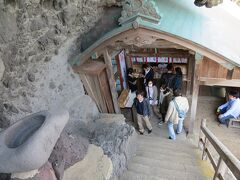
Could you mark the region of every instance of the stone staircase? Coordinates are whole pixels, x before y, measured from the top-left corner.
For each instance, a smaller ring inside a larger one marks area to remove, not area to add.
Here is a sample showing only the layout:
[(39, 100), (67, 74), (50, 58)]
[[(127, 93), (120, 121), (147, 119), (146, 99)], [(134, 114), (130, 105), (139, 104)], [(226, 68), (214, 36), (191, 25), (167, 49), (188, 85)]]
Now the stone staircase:
[(123, 175), (122, 180), (199, 180), (212, 179), (213, 176), (211, 168), (207, 162), (201, 161), (200, 152), (197, 147), (190, 143), (186, 138), (185, 133), (178, 135), (177, 140), (173, 141), (168, 139), (167, 128), (164, 124), (160, 129), (152, 122), (153, 126), (153, 133), (149, 135), (147, 134), (142, 135), (138, 135), (137, 150), (136, 155), (129, 161), (127, 169)]

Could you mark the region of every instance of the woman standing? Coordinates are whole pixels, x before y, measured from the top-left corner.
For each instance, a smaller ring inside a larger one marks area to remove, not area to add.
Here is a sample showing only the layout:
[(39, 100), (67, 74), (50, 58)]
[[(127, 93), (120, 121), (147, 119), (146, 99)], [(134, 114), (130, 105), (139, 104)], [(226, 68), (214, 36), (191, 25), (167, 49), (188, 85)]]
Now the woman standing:
[(183, 76), (182, 71), (180, 67), (176, 67), (175, 70), (176, 74), (173, 80), (173, 91), (178, 89), (179, 90), (183, 89), (182, 88)]
[(133, 69), (131, 68), (129, 68), (128, 71), (127, 79), (129, 88), (131, 91), (131, 92), (135, 92), (137, 89), (137, 84), (136, 86), (137, 80), (133, 75)]

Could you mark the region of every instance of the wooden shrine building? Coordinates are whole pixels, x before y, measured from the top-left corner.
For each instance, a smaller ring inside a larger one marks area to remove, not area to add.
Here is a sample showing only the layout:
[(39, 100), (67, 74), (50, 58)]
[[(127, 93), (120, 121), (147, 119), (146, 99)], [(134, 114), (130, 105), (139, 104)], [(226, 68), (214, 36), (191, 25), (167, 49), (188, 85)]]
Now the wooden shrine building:
[[(95, 27), (82, 38), (82, 53), (76, 58), (71, 61), (73, 67), (75, 72), (79, 73), (87, 92), (93, 99), (101, 112), (120, 113), (118, 101), (117, 84), (125, 90), (124, 77), (120, 77), (120, 86), (117, 81), (116, 72), (123, 74), (127, 68), (132, 67), (137, 70), (139, 65), (142, 63), (162, 64), (160, 63), (172, 63), (182, 67), (184, 74), (184, 84), (186, 95), (191, 95), (192, 97), (189, 132), (193, 132), (195, 118), (196, 114), (199, 89), (199, 85), (213, 86), (236, 87), (240, 87), (240, 38), (239, 34), (240, 30), (240, 19), (223, 9), (222, 5), (209, 9), (196, 7), (191, 0), (159, 0), (155, 1), (147, 0), (129, 0), (121, 7), (116, 7), (109, 9), (107, 14), (103, 17)], [(122, 62), (126, 69), (118, 69)]]

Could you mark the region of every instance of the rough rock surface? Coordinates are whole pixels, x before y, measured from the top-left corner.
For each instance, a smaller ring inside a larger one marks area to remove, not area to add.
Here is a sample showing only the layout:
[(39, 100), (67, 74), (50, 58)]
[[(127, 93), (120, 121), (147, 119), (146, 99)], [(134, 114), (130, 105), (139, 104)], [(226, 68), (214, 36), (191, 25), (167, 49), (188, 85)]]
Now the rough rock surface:
[(11, 176), (11, 180), (20, 180), (24, 179), (31, 180), (57, 180), (57, 178), (56, 177), (53, 169), (51, 163), (47, 162), (46, 164), (39, 169), (36, 173), (37, 174), (31, 172), (21, 173), (12, 174)]
[(90, 145), (87, 153), (83, 160), (77, 163), (65, 170), (63, 180), (92, 180), (90, 179), (99, 180), (103, 180), (103, 179), (107, 180), (111, 178), (113, 168), (112, 165), (110, 158), (105, 155), (101, 147), (98, 147), (94, 145)]
[(127, 162), (134, 154), (136, 150), (137, 135), (134, 128), (125, 123), (123, 115), (107, 114), (102, 114), (99, 119), (97, 119), (95, 123), (93, 125), (93, 133), (91, 142), (101, 147), (106, 155), (107, 155), (111, 158), (113, 165), (113, 170), (112, 179), (115, 177), (120, 177), (125, 169), (127, 164)]
[[(96, 105), (90, 97), (85, 95), (83, 95), (74, 100), (76, 101), (69, 105), (71, 117), (54, 148), (49, 160), (52, 164), (56, 175), (58, 179), (62, 179), (63, 175), (65, 169), (79, 161), (83, 159), (88, 149), (89, 142), (88, 140), (90, 136), (90, 132), (87, 127), (89, 123), (93, 122), (97, 118), (99, 117), (99, 112)], [(77, 103), (81, 101), (81, 104)]]
[(18, 119), (35, 112), (48, 109), (56, 104), (64, 103), (73, 97), (84, 94), (82, 84), (78, 75), (74, 74), (68, 62), (75, 55), (80, 54), (80, 40), (82, 35), (92, 29), (98, 20), (103, 16), (106, 6), (119, 5), (121, 1), (117, 0), (45, 0), (30, 0), (8, 1), (0, 0), (0, 76), (1, 80), (0, 87), (0, 127), (5, 128)]
[[(106, 8), (112, 6), (121, 5), (121, 0), (28, 0), (8, 1), (0, 0), (0, 92), (0, 128), (5, 128), (19, 119), (35, 112), (50, 109), (59, 104), (67, 104), (74, 99), (81, 99), (70, 107), (70, 120), (56, 146), (50, 160), (53, 164), (57, 176), (62, 177), (61, 173), (57, 174), (57, 169), (65, 168), (74, 163), (73, 158), (80, 160), (84, 157), (88, 147), (88, 138), (92, 138), (94, 143), (102, 147), (104, 151), (111, 159), (113, 163), (113, 174), (118, 176), (125, 167), (127, 158), (132, 154), (130, 142), (134, 137), (134, 129), (126, 124), (112, 121), (106, 124), (106, 118), (98, 119), (98, 109), (92, 100), (87, 96), (82, 96), (85, 94), (82, 83), (78, 75), (73, 72), (71, 67), (68, 62), (81, 53), (82, 37), (94, 27), (101, 18), (100, 24), (104, 21)], [(53, 162), (57, 162), (64, 158), (64, 164), (55, 166)], [(74, 145), (78, 143), (82, 145), (80, 149)], [(75, 150), (79, 152), (72, 156), (68, 154), (74, 154)], [(113, 118), (107, 118), (108, 121)]]
[(63, 132), (60, 138), (54, 148), (49, 160), (52, 164), (55, 171), (55, 173), (58, 179), (62, 179), (63, 177), (64, 169), (65, 169), (79, 161), (81, 161), (84, 157), (88, 149), (88, 143), (89, 145), (88, 139), (84, 138), (79, 134), (69, 134), (65, 131), (66, 132)]

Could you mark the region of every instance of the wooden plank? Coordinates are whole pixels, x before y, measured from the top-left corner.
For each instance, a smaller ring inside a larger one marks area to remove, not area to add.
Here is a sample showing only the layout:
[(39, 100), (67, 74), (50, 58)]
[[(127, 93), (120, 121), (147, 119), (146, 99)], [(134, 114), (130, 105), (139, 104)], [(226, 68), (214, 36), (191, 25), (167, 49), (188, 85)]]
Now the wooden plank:
[(100, 85), (99, 80), (97, 76), (93, 76), (93, 83), (94, 85), (92, 86), (96, 88), (94, 88), (95, 90), (96, 96), (98, 100), (98, 101), (101, 105), (103, 114), (104, 113), (108, 113), (107, 106), (104, 99), (103, 95), (100, 89)]
[(118, 103), (117, 97), (118, 97), (115, 85), (114, 75), (113, 72), (112, 61), (110, 56), (106, 48), (104, 51), (104, 59), (107, 69), (106, 67), (107, 72), (108, 82), (109, 82), (110, 90), (112, 98), (114, 109), (115, 113), (121, 113)]
[(201, 62), (199, 75), (201, 77), (207, 77), (208, 76), (209, 66), (209, 61), (205, 58), (204, 57), (202, 64)]
[(228, 70), (227, 73), (226, 79), (231, 80), (233, 76), (234, 69), (230, 70)]
[(97, 106), (99, 111), (102, 112), (103, 112), (103, 111), (97, 99), (96, 94), (97, 93), (94, 93), (92, 88), (90, 87), (92, 87), (89, 81), (86, 76), (87, 75), (82, 74), (81, 76), (80, 74), (80, 77), (86, 90), (88, 95), (93, 99)]
[(240, 68), (239, 67), (235, 67), (234, 70), (232, 79), (240, 79)]
[(204, 57), (203, 61), (200, 68), (200, 77), (217, 78), (226, 78), (228, 70), (229, 69), (227, 69), (216, 62), (206, 57)]
[(217, 77), (219, 68), (220, 65), (214, 61), (210, 60), (208, 60), (209, 64), (208, 65), (208, 69), (209, 67), (207, 77), (215, 78), (219, 78)]
[(240, 87), (240, 80), (233, 79), (231, 80), (216, 78), (212, 78), (200, 77), (199, 80), (201, 85), (212, 86), (220, 86), (235, 87)]
[(193, 75), (194, 76), (193, 79), (193, 92), (192, 96), (191, 111), (189, 126), (189, 131), (187, 131), (191, 134), (193, 134), (194, 127), (194, 123), (196, 118), (197, 106), (198, 99), (199, 87), (199, 82), (198, 78), (200, 70), (200, 64), (202, 60), (196, 60), (195, 58), (195, 63)]
[(108, 82), (106, 71), (102, 71), (98, 77), (99, 80), (101, 93), (106, 104), (108, 111), (108, 113), (114, 113), (114, 108), (111, 94), (110, 89)]
[(73, 68), (74, 72), (81, 74), (86, 74), (97, 75), (101, 73), (106, 66), (104, 63), (96, 60), (92, 61), (94, 60), (89, 61), (91, 60), (88, 61), (83, 64), (78, 66), (74, 66)]

